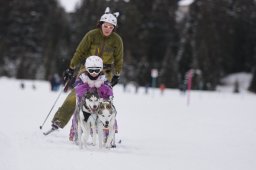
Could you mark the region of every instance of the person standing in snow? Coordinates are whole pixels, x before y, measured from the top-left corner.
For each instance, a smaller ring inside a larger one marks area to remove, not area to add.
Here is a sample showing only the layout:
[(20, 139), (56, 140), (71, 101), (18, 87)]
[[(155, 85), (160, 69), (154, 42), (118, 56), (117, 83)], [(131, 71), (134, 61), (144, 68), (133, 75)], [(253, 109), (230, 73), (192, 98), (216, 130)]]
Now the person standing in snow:
[[(103, 71), (106, 77), (109, 81), (112, 87), (118, 83), (120, 74), (122, 70), (123, 64), (123, 43), (122, 39), (115, 31), (117, 28), (117, 17), (119, 16), (119, 12), (111, 13), (109, 7), (107, 7), (104, 14), (101, 16), (100, 20), (97, 25), (97, 28), (92, 30), (85, 34), (85, 35), (78, 46), (74, 55), (71, 60), (69, 67), (64, 73), (64, 82), (69, 81), (73, 76), (75, 68), (85, 61), (89, 56), (95, 55), (101, 57), (103, 61)], [(69, 121), (75, 109), (76, 101), (76, 96), (75, 91), (73, 88), (70, 93), (67, 97), (62, 105), (57, 111), (54, 116), (52, 120), (52, 129), (64, 128)], [(81, 67), (80, 67), (78, 75), (86, 70), (83, 63)]]

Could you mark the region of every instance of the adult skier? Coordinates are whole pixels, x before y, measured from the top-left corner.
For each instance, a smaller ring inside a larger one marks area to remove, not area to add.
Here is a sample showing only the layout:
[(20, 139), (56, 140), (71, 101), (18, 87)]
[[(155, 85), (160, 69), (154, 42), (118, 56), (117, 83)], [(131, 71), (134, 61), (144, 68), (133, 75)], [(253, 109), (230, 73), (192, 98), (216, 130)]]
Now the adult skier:
[[(75, 68), (80, 66), (78, 75), (86, 70), (84, 66), (85, 60), (90, 56), (95, 55), (101, 57), (103, 61), (104, 66), (103, 71), (106, 77), (111, 83), (112, 86), (114, 86), (118, 83), (120, 74), (122, 70), (123, 64), (123, 42), (121, 37), (115, 32), (117, 28), (117, 17), (119, 16), (119, 12), (111, 13), (109, 7), (107, 7), (104, 14), (101, 16), (100, 20), (97, 25), (97, 28), (92, 30), (85, 34), (85, 35), (78, 46), (70, 62), (69, 68), (65, 70), (64, 75), (64, 82), (69, 81), (73, 76)], [(64, 128), (69, 121), (75, 109), (76, 101), (76, 96), (75, 91), (73, 88), (70, 93), (67, 97), (62, 105), (57, 111), (54, 116), (52, 120), (52, 130), (55, 130), (59, 128)]]

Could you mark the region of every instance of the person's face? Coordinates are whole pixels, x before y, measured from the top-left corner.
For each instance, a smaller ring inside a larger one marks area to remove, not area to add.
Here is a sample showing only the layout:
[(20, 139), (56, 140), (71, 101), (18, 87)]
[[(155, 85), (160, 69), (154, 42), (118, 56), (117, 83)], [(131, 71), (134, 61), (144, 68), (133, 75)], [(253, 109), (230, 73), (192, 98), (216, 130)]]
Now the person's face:
[(102, 31), (104, 36), (109, 36), (112, 32), (114, 28), (114, 25), (110, 24), (111, 23), (104, 22), (102, 25)]

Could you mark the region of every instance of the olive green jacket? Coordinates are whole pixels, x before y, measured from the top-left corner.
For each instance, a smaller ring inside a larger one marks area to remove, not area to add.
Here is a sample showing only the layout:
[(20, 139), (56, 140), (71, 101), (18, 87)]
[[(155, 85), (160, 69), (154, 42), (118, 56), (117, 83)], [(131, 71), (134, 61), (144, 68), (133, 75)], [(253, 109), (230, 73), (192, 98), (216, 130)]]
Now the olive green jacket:
[[(101, 30), (102, 29), (97, 28), (90, 31), (84, 36), (76, 50), (71, 60), (70, 65), (71, 68), (74, 68), (80, 64), (82, 64), (82, 68), (81, 66), (80, 71), (84, 70), (84, 65), (86, 58), (92, 55), (96, 55), (102, 58), (105, 67), (105, 65), (111, 66), (109, 67), (114, 69), (111, 70), (111, 75), (112, 77), (112, 73), (116, 75), (120, 75), (123, 65), (123, 42), (121, 38), (118, 34), (114, 32), (109, 36), (108, 37), (104, 36)], [(109, 75), (108, 77), (107, 75), (108, 79), (110, 79)]]

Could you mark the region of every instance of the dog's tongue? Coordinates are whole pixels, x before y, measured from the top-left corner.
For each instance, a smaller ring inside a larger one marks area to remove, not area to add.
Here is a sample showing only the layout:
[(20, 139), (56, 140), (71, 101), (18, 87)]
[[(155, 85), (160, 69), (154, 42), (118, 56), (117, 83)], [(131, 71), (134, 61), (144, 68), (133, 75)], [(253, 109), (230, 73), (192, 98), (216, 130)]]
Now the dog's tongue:
[(91, 108), (93, 109), (91, 109), (93, 113), (95, 113), (97, 109)]

